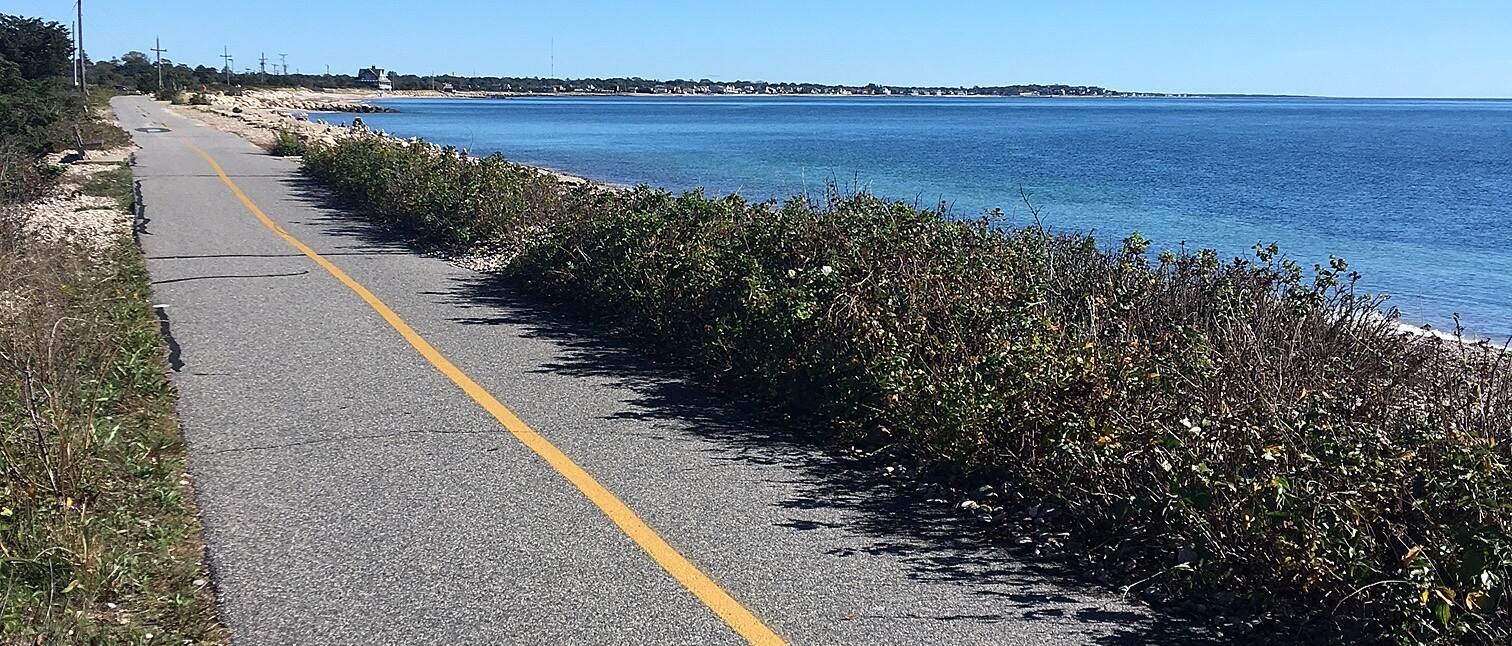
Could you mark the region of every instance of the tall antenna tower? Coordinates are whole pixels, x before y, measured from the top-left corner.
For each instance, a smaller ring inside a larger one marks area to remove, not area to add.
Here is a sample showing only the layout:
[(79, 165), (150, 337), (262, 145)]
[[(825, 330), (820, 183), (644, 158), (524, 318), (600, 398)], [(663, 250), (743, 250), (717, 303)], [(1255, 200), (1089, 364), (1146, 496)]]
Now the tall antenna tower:
[(162, 58), (161, 54), (169, 51), (160, 47), (160, 38), (155, 37), (155, 46), (152, 50), (156, 55), (156, 62), (158, 82), (157, 85), (158, 90), (163, 90), (162, 63)]

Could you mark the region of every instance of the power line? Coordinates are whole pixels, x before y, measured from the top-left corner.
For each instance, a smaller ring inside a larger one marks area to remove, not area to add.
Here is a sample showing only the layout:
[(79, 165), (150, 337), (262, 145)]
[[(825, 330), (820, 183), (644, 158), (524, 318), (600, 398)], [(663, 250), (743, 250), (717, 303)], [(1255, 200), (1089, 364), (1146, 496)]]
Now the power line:
[(265, 53), (260, 53), (260, 59), (259, 57), (260, 67), (260, 73), (266, 75), (266, 61), (267, 61)]
[(76, 0), (76, 29), (78, 72), (79, 85), (82, 93), (87, 95), (87, 78), (85, 60), (83, 32), (82, 5), (82, 0)]
[(281, 61), (282, 72), (285, 77), (288, 73), (288, 68), (286, 59), (287, 53), (281, 53), (279, 54)]
[(226, 84), (231, 86), (232, 66), (234, 59), (229, 53), (228, 47), (223, 47), (223, 55), (221, 56), (225, 62), (225, 66)]
[(168, 51), (160, 46), (160, 38), (155, 37), (155, 47), (150, 51), (154, 51), (156, 55), (156, 61), (158, 81), (158, 90), (163, 90), (162, 64), (162, 58), (161, 54)]

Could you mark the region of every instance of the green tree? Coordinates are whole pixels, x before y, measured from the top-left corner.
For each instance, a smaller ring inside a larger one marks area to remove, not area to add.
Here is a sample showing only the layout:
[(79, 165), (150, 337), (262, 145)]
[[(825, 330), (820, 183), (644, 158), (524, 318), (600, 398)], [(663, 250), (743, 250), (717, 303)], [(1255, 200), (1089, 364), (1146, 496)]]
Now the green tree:
[(78, 95), (67, 91), (60, 81), (70, 68), (72, 49), (68, 30), (61, 24), (17, 16), (0, 14), (0, 203), (29, 198), (47, 184), (51, 175), (39, 161), (41, 155), (59, 149), (65, 133), (64, 123), (80, 118), (84, 113), (84, 103)]
[(0, 14), (0, 58), (11, 61), (17, 66), (20, 76), (27, 81), (45, 81), (60, 78), (69, 71), (73, 49), (68, 28), (60, 23), (44, 21), (40, 19)]

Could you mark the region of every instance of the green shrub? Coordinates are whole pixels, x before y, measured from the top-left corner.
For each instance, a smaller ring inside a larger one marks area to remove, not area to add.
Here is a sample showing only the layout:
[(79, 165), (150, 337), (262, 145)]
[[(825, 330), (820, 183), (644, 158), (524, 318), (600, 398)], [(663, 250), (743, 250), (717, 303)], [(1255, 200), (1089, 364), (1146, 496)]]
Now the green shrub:
[(63, 173), (63, 168), (38, 159), (34, 156), (13, 146), (0, 142), (0, 205), (25, 201), (38, 197), (47, 191)]
[(72, 147), (74, 125), (89, 121), (89, 114), (77, 92), (70, 92), (55, 76), (58, 70), (66, 70), (68, 65), (69, 37), (66, 28), (60, 24), (0, 14), (0, 204), (22, 201), (36, 197), (49, 188), (61, 173), (61, 168), (44, 162), (45, 155)]
[(460, 248), (485, 244), (511, 253), (508, 270), (522, 285), (616, 316), (634, 329), (681, 351), (707, 376), (739, 380), (777, 405), (825, 416), (845, 438), (907, 448), (942, 479), (995, 486), (1012, 504), (1039, 505), (1039, 518), (1100, 549), (1116, 575), (1151, 580), (1160, 595), (1198, 597), (1240, 616), (1262, 617), (1312, 639), (1373, 643), (1503, 643), (1512, 636), (1512, 454), (1512, 374), (1505, 354), (1490, 347), (1403, 334), (1382, 299), (1355, 291), (1356, 278), (1339, 259), (1308, 270), (1261, 246), (1253, 259), (1221, 262), (1216, 252), (1146, 254), (1149, 243), (1136, 234), (1110, 250), (1084, 235), (1007, 228), (990, 218), (968, 222), (863, 194), (754, 204), (738, 198), (573, 186), (498, 157), (473, 161), (451, 150), (361, 135), (306, 152), (305, 168), (387, 224), (404, 228), (432, 244)]
[(305, 154), (307, 149), (307, 143), (295, 133), (289, 130), (281, 129), (276, 132), (275, 139), (269, 149), (270, 153), (276, 156), (300, 156)]
[(187, 103), (190, 105), (211, 105), (212, 101), (210, 100), (209, 96), (202, 92), (197, 92), (189, 96)]
[(74, 125), (90, 118), (86, 105), (78, 92), (67, 87), (60, 76), (69, 69), (70, 37), (66, 26), (37, 19), (0, 14), (0, 142), (9, 154), (29, 155), (34, 158), (71, 147)]

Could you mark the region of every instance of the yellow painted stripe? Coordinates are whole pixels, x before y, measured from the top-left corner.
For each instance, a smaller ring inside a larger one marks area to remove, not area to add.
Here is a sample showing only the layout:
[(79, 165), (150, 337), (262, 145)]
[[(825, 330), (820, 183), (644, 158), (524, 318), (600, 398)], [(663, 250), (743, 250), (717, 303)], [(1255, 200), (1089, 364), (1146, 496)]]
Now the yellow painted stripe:
[(263, 224), (358, 295), (430, 363), (489, 413), (516, 438), (540, 457), (575, 487), (658, 564), (749, 643), (756, 646), (785, 646), (786, 642), (664, 539), (621, 500), (553, 444), (529, 426), (428, 342), (380, 299), (338, 267), (289, 233), (264, 213), (205, 151), (186, 141), (187, 145), (206, 161), (240, 203)]

